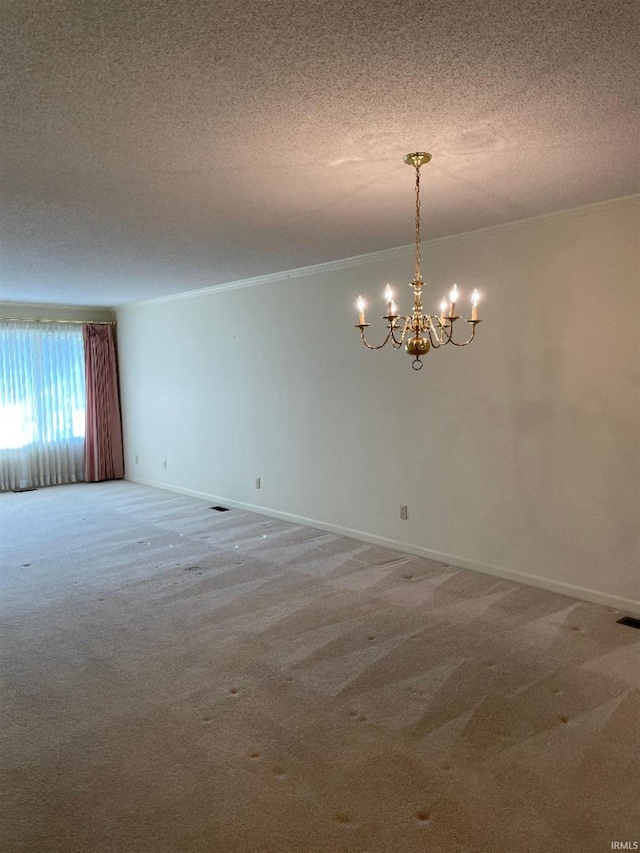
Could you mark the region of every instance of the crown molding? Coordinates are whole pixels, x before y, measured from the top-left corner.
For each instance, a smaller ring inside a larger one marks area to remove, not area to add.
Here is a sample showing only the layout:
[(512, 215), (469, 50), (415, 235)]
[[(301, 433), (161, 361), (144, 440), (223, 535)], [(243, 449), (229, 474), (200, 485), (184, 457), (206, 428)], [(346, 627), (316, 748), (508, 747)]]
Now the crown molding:
[(352, 266), (357, 266), (393, 258), (404, 256), (414, 249), (414, 244), (393, 248), (351, 257), (283, 271), (231, 282), (154, 298), (127, 303), (115, 307), (116, 312), (131, 307), (151, 305), (184, 300), (214, 293), (221, 293), (233, 290), (262, 285), (294, 278), (331, 272)]
[(448, 236), (437, 238), (426, 242), (431, 246), (440, 244), (461, 243), (514, 231), (520, 230), (534, 224), (542, 225), (599, 214), (604, 211), (625, 208), (640, 207), (640, 193), (569, 209), (535, 216)]
[[(369, 264), (405, 256), (413, 252), (415, 244), (406, 245), (317, 264), (202, 288), (154, 298), (126, 303), (115, 308), (118, 312), (130, 308), (184, 300), (206, 295), (268, 284), (289, 279), (332, 272), (350, 267)], [(436, 238), (425, 241), (424, 245), (434, 248), (439, 245), (464, 243), (499, 235), (528, 227), (533, 224), (546, 224), (598, 214), (606, 210), (640, 206), (640, 193), (570, 209), (544, 214), (448, 236)]]

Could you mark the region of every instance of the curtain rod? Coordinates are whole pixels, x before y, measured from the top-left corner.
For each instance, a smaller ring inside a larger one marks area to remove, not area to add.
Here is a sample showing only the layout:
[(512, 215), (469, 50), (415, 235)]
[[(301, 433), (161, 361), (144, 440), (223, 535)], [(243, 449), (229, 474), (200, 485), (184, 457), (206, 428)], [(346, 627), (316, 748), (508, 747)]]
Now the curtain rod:
[(0, 322), (24, 322), (47, 323), (76, 324), (107, 325), (116, 325), (116, 321), (96, 320), (61, 319), (35, 318), (24, 318), (0, 317)]

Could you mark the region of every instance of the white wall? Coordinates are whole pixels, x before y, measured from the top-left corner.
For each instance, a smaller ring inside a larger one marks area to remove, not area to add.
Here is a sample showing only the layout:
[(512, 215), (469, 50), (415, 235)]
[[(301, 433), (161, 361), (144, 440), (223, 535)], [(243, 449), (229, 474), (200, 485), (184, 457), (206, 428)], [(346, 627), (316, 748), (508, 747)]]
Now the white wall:
[[(465, 566), (530, 582), (630, 610), (640, 610), (639, 529), (639, 329), (638, 226), (640, 205), (634, 197), (427, 244), (425, 305), (434, 308), (455, 280), (467, 295), (476, 285), (485, 296), (477, 339), (467, 350), (450, 347), (428, 354), (422, 372), (414, 372), (404, 351), (367, 352), (359, 341), (354, 304), (360, 291), (374, 307), (367, 319), (379, 322), (382, 289), (387, 280), (399, 286), (401, 307), (408, 308), (413, 264), (412, 248), (330, 270), (196, 295), (125, 306), (118, 313), (127, 478), (300, 519)], [(399, 504), (409, 505), (409, 521), (399, 520)], [(253, 488), (256, 476), (262, 477), (262, 490)]]

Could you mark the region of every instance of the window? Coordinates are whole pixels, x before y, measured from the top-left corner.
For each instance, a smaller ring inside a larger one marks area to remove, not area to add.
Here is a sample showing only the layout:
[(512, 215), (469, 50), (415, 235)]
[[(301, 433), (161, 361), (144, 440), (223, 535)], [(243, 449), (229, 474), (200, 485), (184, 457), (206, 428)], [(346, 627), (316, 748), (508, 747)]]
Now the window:
[(85, 425), (85, 390), (83, 334), (81, 325), (54, 323), (23, 323), (0, 321), (0, 451), (3, 455), (0, 485), (3, 489), (82, 480), (82, 461)]

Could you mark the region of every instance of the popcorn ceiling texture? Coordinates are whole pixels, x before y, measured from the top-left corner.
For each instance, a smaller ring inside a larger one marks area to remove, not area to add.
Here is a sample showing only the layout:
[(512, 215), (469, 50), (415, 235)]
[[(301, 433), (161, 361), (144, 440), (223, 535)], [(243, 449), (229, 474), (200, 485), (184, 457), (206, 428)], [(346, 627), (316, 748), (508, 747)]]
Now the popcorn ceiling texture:
[(4, 638), (0, 848), (8, 853), (371, 853), (600, 853), (615, 840), (634, 840), (640, 823), (640, 793), (637, 773), (640, 631), (617, 624), (618, 611), (244, 511), (212, 512), (206, 502), (119, 481), (1, 495), (3, 592), (0, 602)]
[(54, 3), (5, 3), (2, 81), (5, 129), (3, 216), (6, 243), (3, 264), (3, 299), (113, 305), (407, 244), (412, 238), (412, 173), (400, 159), (408, 150), (427, 149), (435, 157), (424, 173), (428, 236), (447, 235), (637, 192), (637, 4), (631, 0), (499, 0), (428, 3), (379, 0), (283, 0), (196, 2), (66, 0)]

